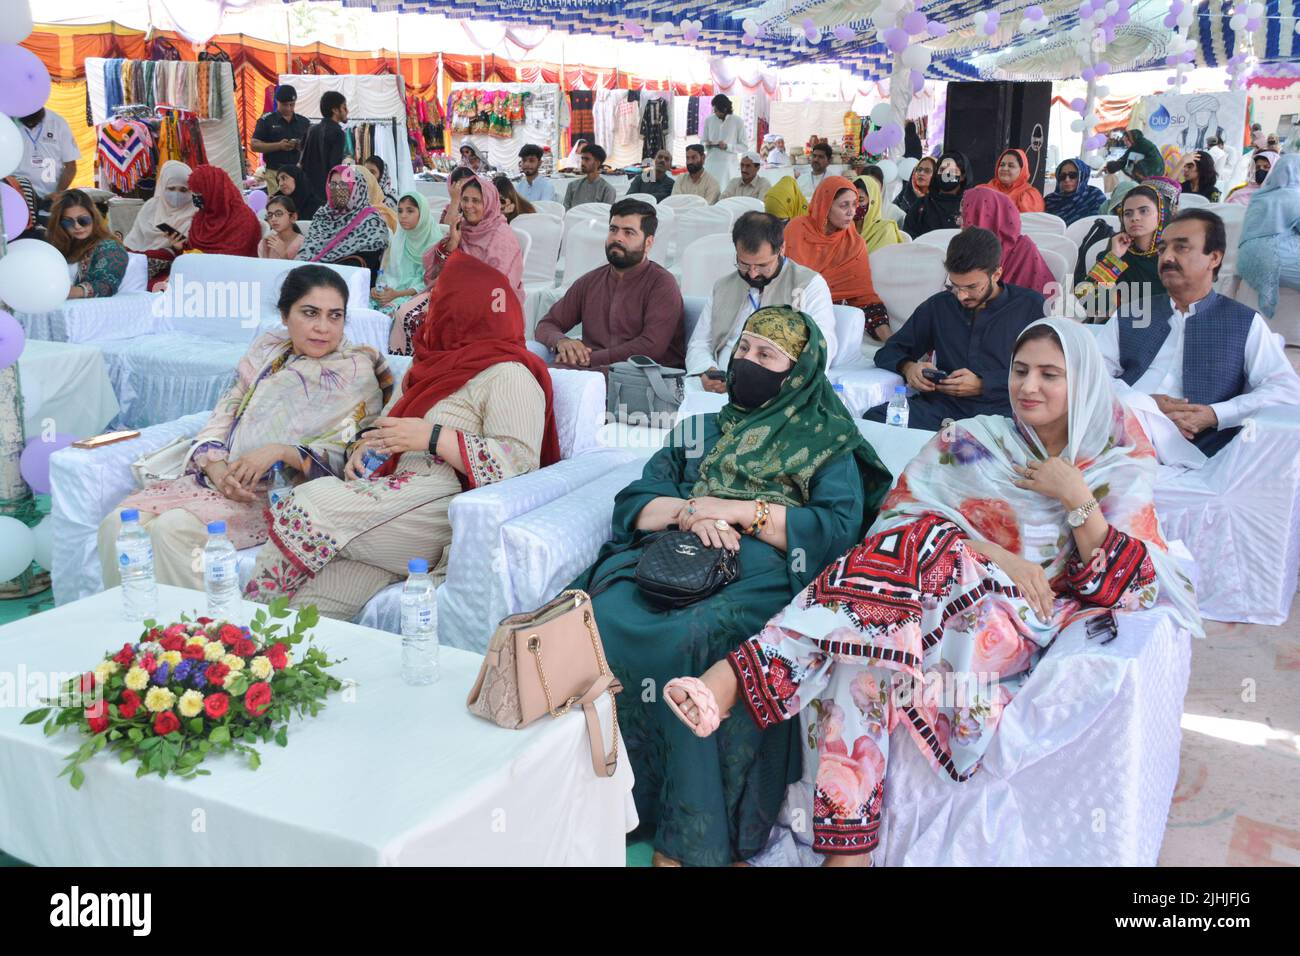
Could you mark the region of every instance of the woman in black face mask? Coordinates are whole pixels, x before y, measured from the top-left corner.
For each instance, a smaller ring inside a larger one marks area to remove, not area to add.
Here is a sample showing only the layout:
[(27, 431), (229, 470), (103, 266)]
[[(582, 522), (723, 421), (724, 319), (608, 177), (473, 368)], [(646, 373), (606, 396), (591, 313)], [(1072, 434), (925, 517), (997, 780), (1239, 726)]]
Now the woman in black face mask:
[[(614, 539), (571, 587), (598, 591), (591, 602), (611, 669), (627, 689), (661, 687), (671, 678), (706, 665), (761, 628), (768, 617), (809, 584), (828, 562), (861, 539), (859, 532), (870, 523), (891, 480), (825, 377), (828, 350), (813, 319), (788, 307), (766, 307), (749, 316), (728, 365), (730, 402), (716, 415), (697, 416), (679, 424), (668, 444), (649, 460), (641, 477), (617, 495), (612, 523)], [(725, 734), (700, 742), (651, 694), (624, 692), (617, 700), (620, 725), (635, 778), (634, 797), (642, 823), (654, 827), (655, 865), (724, 865), (751, 857), (765, 845), (788, 785), (800, 776), (801, 751), (797, 721), (762, 731), (752, 722), (732, 721)], [(650, 603), (634, 583), (645, 535), (672, 526), (694, 532), (705, 545), (739, 550), (740, 577), (707, 598), (683, 608), (663, 610)]]
[(973, 173), (969, 160), (963, 153), (952, 151), (943, 154), (940, 158), (937, 171), (931, 181), (926, 195), (918, 198), (909, 209), (904, 221), (903, 230), (914, 239), (936, 229), (959, 228), (957, 222), (963, 194), (973, 184)]

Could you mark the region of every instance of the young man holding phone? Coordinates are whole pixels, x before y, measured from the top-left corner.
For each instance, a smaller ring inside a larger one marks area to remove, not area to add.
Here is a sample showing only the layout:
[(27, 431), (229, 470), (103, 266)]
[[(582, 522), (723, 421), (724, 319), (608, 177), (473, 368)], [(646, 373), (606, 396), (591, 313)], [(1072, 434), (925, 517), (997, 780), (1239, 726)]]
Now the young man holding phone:
[[(938, 430), (946, 419), (957, 420), (978, 415), (1012, 415), (1007, 381), (1014, 344), (1025, 327), (1045, 315), (1044, 298), (1039, 292), (1001, 283), (1001, 246), (993, 232), (975, 227), (965, 229), (950, 241), (944, 265), (948, 274), (947, 289), (927, 299), (874, 356), (877, 367), (899, 373), (915, 394), (909, 396), (909, 428)], [(868, 410), (863, 418), (884, 423), (887, 403)], [(935, 362), (922, 361), (933, 351)]]

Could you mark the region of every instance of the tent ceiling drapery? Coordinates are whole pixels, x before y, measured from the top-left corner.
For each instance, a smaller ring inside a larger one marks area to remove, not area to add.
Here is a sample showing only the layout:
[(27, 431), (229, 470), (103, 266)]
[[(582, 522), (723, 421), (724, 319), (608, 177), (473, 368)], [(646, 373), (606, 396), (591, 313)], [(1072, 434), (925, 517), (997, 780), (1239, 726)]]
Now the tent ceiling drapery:
[[(688, 43), (678, 34), (668, 40), (722, 56), (755, 57), (777, 66), (806, 62), (836, 62), (873, 80), (889, 75), (893, 55), (877, 40), (868, 20), (878, 0), (771, 0), (763, 4), (686, 0), (664, 3), (647, 0), (530, 0), (522, 8), (518, 0), (343, 0), (344, 6), (409, 13), (424, 12), (516, 22), (524, 16), (529, 23), (572, 32), (627, 36), (623, 23), (631, 19), (651, 29), (658, 24), (677, 24), (687, 18), (704, 23), (699, 37)], [(990, 40), (977, 33), (971, 22), (972, 15), (991, 6), (986, 0), (937, 0), (926, 7), (926, 16), (950, 26), (948, 37), (925, 41), (936, 53), (926, 75), (933, 79), (1062, 79), (1078, 75), (1080, 65), (1072, 43), (1061, 35), (1077, 23), (1077, 0), (1048, 0), (1040, 3), (1052, 23), (1050, 34), (1013, 35), (1017, 14), (1035, 0), (1016, 0), (998, 7), (1004, 13), (1003, 30)], [(1136, 0), (1129, 24), (1119, 27), (1114, 58), (1123, 69), (1163, 68), (1164, 45), (1173, 34), (1160, 23), (1170, 7), (1167, 0)], [(1198, 6), (1193, 35), (1199, 42), (1198, 66), (1225, 66), (1237, 39), (1229, 24), (1231, 0), (1205, 0)], [(1300, 0), (1266, 0), (1267, 19), (1254, 40), (1261, 62), (1283, 61), (1300, 54), (1300, 39), (1293, 30)], [(823, 31), (823, 40), (814, 46), (797, 41), (804, 18), (811, 18)], [(742, 18), (751, 17), (763, 24), (763, 32), (752, 46), (742, 44)], [(857, 30), (855, 39), (840, 41), (828, 32), (840, 24)]]

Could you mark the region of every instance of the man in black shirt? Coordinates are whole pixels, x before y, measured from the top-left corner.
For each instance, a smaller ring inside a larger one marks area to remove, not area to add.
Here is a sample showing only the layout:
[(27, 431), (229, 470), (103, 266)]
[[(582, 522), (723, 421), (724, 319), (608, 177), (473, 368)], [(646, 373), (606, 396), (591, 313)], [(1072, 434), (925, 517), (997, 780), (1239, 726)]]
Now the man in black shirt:
[[(949, 288), (927, 299), (875, 354), (876, 367), (899, 373), (916, 394), (909, 396), (909, 428), (939, 430), (946, 419), (957, 420), (978, 415), (1012, 415), (1008, 387), (1009, 369), (1016, 339), (1029, 324), (1045, 316), (1044, 297), (1037, 291), (1001, 283), (1001, 246), (993, 232), (975, 227), (965, 229), (950, 241), (945, 261)], [(867, 411), (863, 418), (884, 423), (888, 404), (881, 404)], [(933, 350), (936, 362), (920, 361)], [(947, 372), (937, 383), (932, 378)]]
[(260, 117), (256, 124), (250, 143), (251, 150), (262, 153), (267, 173), (267, 180), (273, 194), (276, 190), (275, 171), (282, 167), (298, 165), (301, 151), (311, 125), (307, 118), (296, 114), (295, 110), (297, 93), (293, 86), (283, 84), (276, 89), (275, 98), (277, 109)]
[(298, 202), (295, 192), (295, 202), (299, 206), (299, 218), (311, 218), (317, 208), (325, 204), (327, 196), (327, 182), (330, 171), (344, 160), (345, 136), (342, 124), (348, 120), (348, 107), (345, 97), (337, 91), (327, 91), (320, 98), (321, 122), (312, 126), (304, 144), (301, 164), (304, 172), (303, 184), (306, 188), (306, 212), (303, 202)]

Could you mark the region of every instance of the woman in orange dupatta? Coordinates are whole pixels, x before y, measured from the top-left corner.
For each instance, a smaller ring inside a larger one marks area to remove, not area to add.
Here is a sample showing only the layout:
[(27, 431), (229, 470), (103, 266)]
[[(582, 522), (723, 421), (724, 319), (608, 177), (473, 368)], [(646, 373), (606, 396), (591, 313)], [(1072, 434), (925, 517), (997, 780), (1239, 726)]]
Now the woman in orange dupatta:
[(1007, 196), (1016, 206), (1020, 212), (1045, 212), (1045, 203), (1042, 195), (1029, 181), (1028, 157), (1024, 151), (1019, 149), (1007, 149), (1000, 154), (997, 165), (994, 178), (983, 185)]
[(817, 272), (827, 281), (833, 302), (862, 308), (866, 316), (865, 332), (881, 342), (890, 336), (888, 312), (872, 284), (868, 250), (854, 223), (857, 201), (856, 187), (844, 176), (827, 176), (815, 191), (807, 213), (791, 219), (785, 228), (786, 255), (793, 261)]

